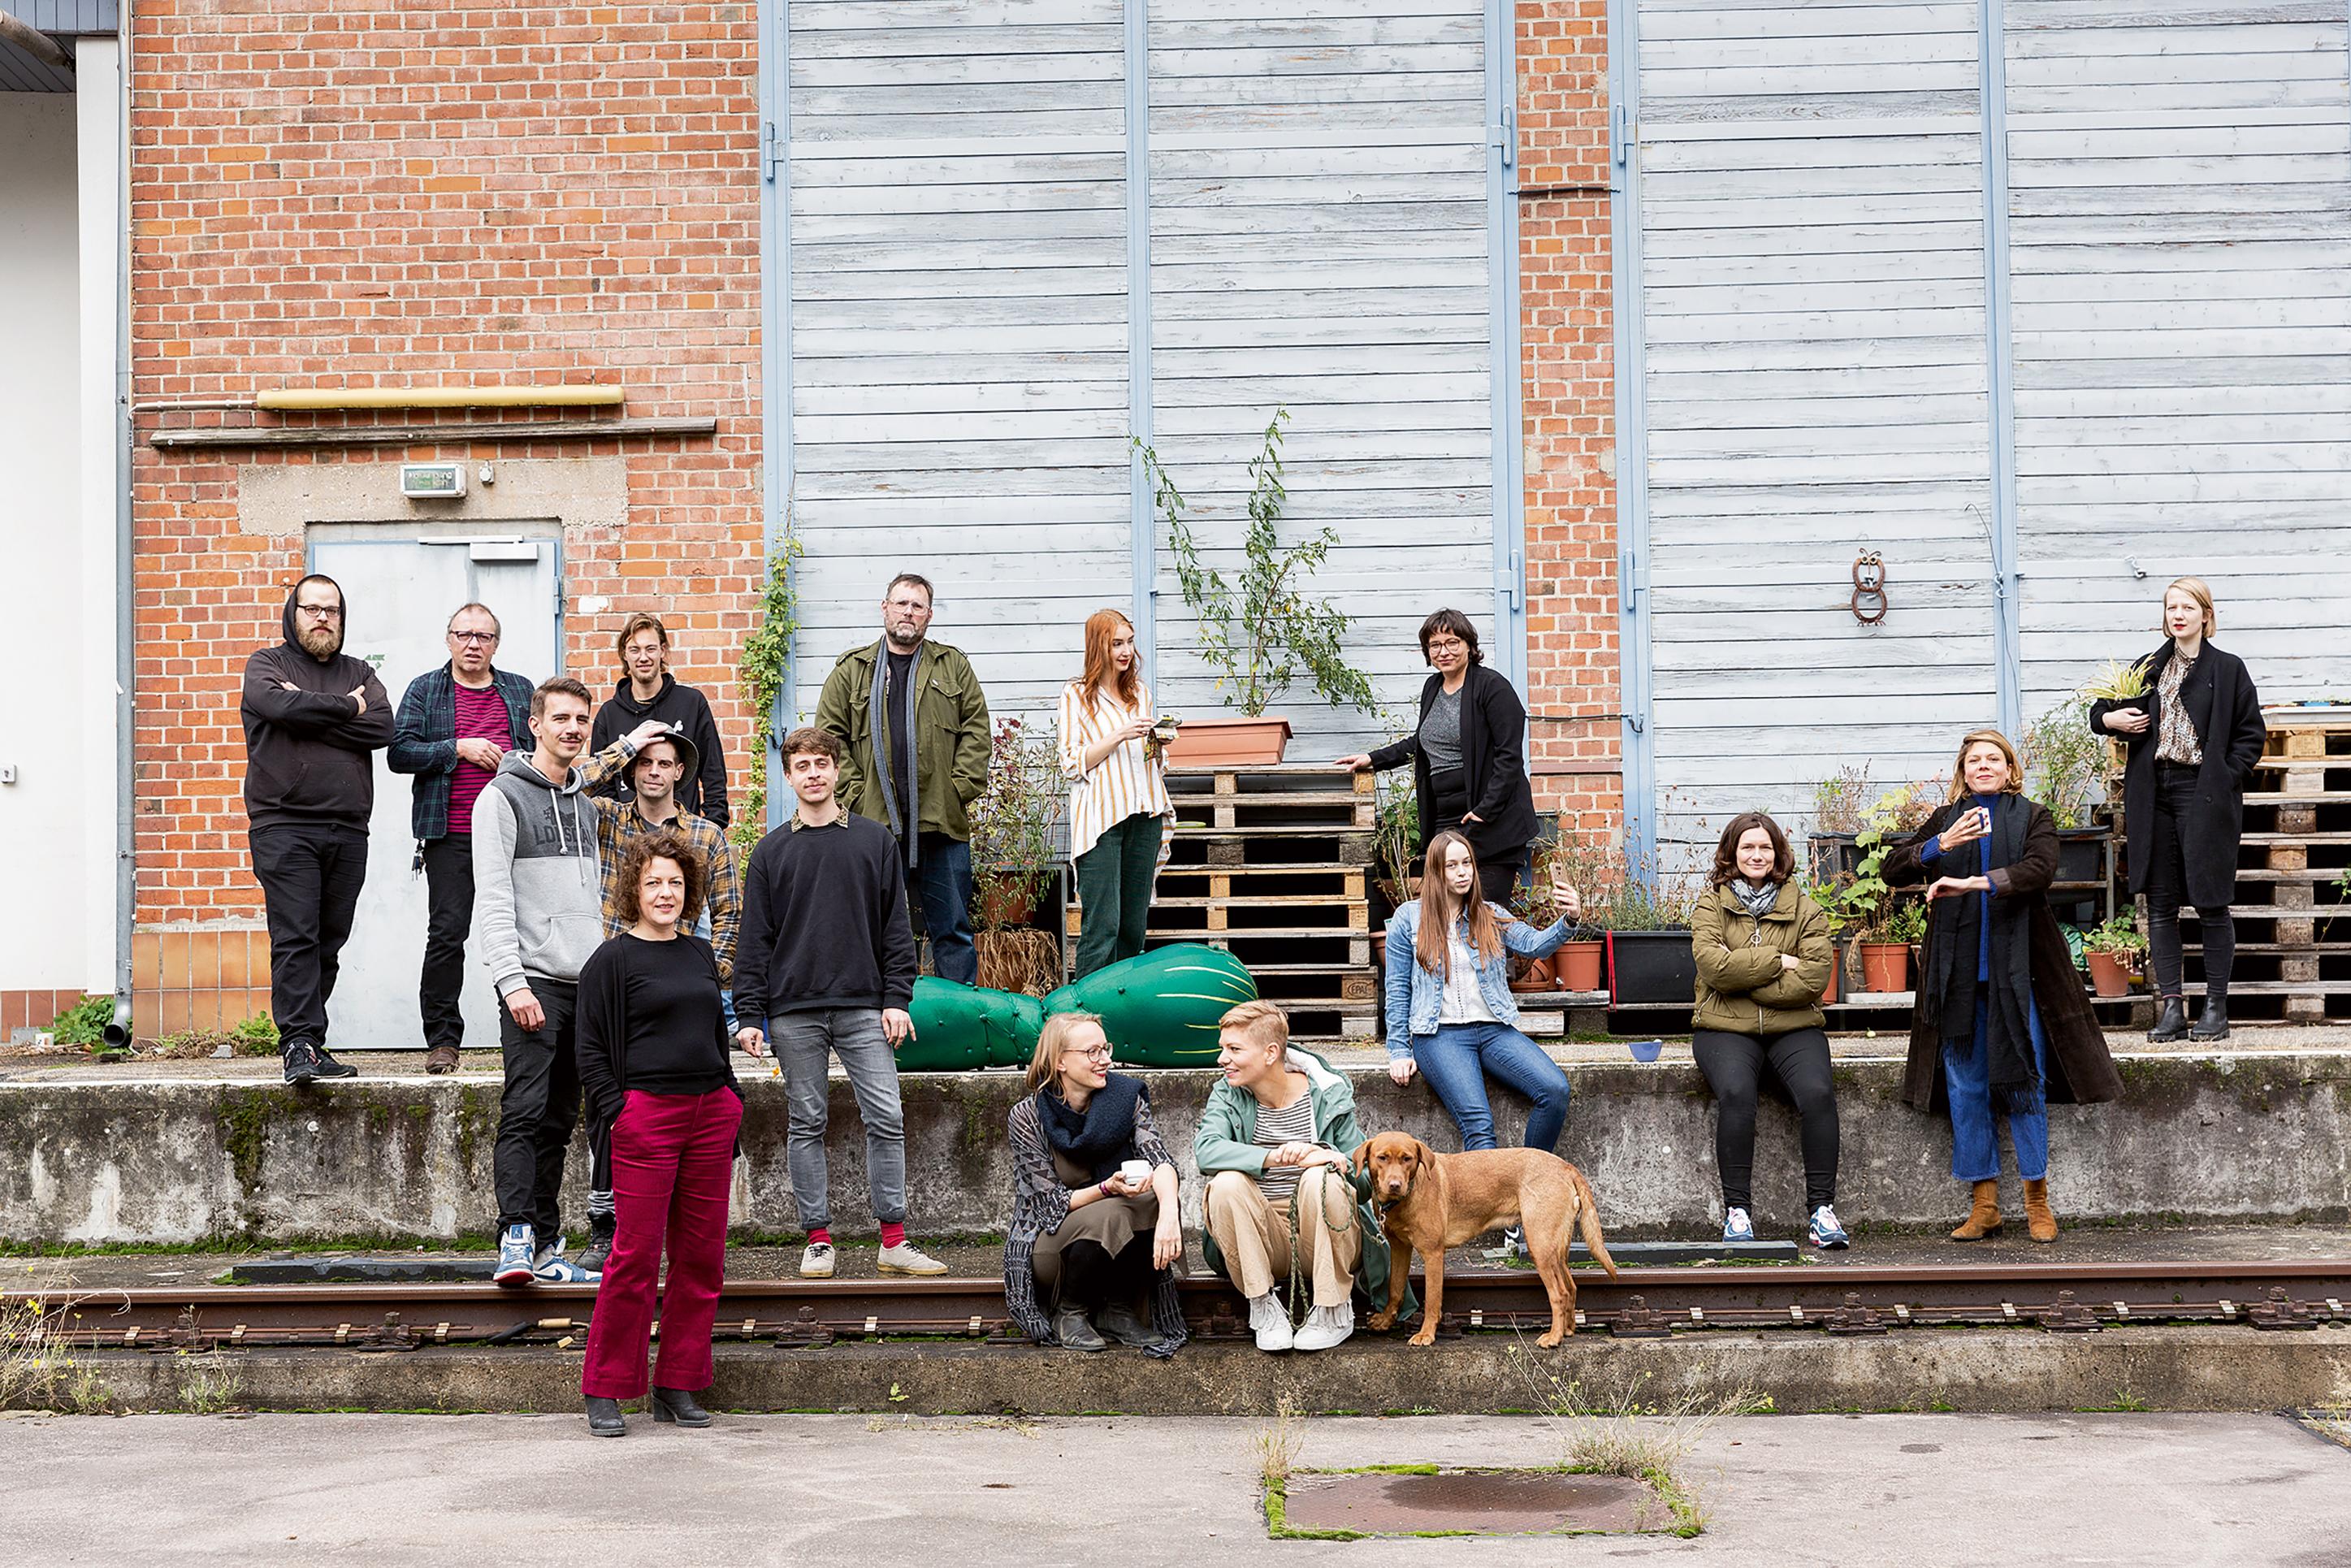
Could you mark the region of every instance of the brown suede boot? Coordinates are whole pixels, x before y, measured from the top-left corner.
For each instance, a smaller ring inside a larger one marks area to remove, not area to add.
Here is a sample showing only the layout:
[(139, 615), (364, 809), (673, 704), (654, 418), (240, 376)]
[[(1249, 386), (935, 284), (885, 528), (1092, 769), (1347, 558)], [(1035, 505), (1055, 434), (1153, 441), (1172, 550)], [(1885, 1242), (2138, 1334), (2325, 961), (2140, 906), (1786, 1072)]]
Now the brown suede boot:
[(2024, 1205), (2028, 1220), (2028, 1232), (2033, 1242), (2053, 1243), (2058, 1238), (2058, 1227), (2048, 1203), (2045, 1179), (2028, 1180), (2023, 1183)]
[(1970, 1242), (2000, 1231), (2003, 1223), (1998, 1201), (1998, 1185), (1996, 1180), (1983, 1180), (1973, 1183), (1971, 1211), (1967, 1220), (1950, 1233), (1951, 1239)]

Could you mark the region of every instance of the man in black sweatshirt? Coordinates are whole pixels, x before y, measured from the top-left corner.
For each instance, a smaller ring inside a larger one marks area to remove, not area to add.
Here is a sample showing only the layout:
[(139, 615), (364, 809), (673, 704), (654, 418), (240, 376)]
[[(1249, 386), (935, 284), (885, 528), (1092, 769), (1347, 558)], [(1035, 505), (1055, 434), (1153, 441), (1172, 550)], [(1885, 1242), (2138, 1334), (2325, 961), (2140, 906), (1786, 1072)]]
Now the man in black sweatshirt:
[(240, 711), (248, 754), (244, 794), (255, 873), (263, 889), (270, 942), (272, 1013), (280, 1033), (286, 1082), (299, 1084), (356, 1073), (326, 1052), (327, 1011), (366, 872), (368, 826), (373, 804), (373, 751), (391, 743), (394, 714), (383, 687), (368, 663), (344, 654), (345, 600), (336, 581), (313, 574), (297, 583), (283, 612), (284, 642), (253, 653), (246, 665)]
[[(710, 820), (723, 829), (730, 825), (731, 814), (726, 794), (726, 768), (720, 736), (707, 699), (700, 689), (681, 683), (668, 671), (669, 634), (659, 616), (641, 612), (626, 619), (617, 643), (622, 674), (610, 699), (596, 711), (590, 744), (590, 752), (601, 752), (623, 735), (648, 722), (657, 722), (684, 734), (697, 755), (697, 769), (679, 780), (673, 792), (678, 810)], [(612, 800), (628, 800), (632, 789), (625, 775), (599, 787), (593, 793)]]
[(758, 841), (745, 873), (745, 904), (737, 945), (734, 993), (741, 1046), (754, 1056), (765, 1054), (770, 1036), (783, 1064), (788, 1101), (788, 1163), (797, 1210), (810, 1239), (799, 1267), (804, 1277), (830, 1277), (834, 1271), (826, 1155), (830, 1057), (837, 1054), (849, 1078), (865, 1129), (868, 1182), (883, 1242), (877, 1264), (883, 1273), (935, 1276), (946, 1268), (907, 1240), (903, 1111), (893, 1051), (914, 1032), (908, 1011), (917, 968), (897, 842), (886, 826), (844, 810), (835, 794), (841, 744), (828, 731), (803, 726), (784, 737), (780, 763), (798, 800), (795, 816)]

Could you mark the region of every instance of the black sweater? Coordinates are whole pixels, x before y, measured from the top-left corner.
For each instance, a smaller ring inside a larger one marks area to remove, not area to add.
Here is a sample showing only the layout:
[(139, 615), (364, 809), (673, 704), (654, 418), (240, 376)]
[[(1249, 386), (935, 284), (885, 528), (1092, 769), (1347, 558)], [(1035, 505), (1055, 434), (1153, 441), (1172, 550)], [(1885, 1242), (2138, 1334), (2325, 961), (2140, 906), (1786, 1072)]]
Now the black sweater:
[[(618, 682), (611, 698), (597, 709), (591, 730), (590, 753), (601, 751), (645, 721), (656, 720), (684, 732), (695, 747), (700, 762), (697, 777), (680, 779), (674, 793), (680, 810), (705, 817), (723, 828), (730, 824), (726, 764), (720, 736), (707, 700), (700, 689), (681, 684), (664, 672), (661, 689), (650, 703), (639, 703), (627, 678)], [(595, 792), (612, 799), (627, 799), (632, 793), (626, 772)]]
[(907, 1009), (917, 967), (896, 841), (887, 827), (846, 810), (834, 823), (820, 827), (787, 824), (768, 832), (753, 851), (744, 878), (744, 904), (737, 946), (734, 998), (740, 1026), (763, 1028), (771, 1014), (833, 1008)]
[(605, 1124), (618, 1116), (630, 1089), (662, 1094), (703, 1094), (723, 1087), (740, 1092), (734, 1074), (715, 955), (708, 942), (683, 931), (671, 941), (648, 941), (625, 933), (601, 945), (583, 967), (579, 984), (575, 1028), (580, 1076), (588, 1103)]
[[(340, 823), (365, 830), (372, 812), (374, 751), (391, 744), (395, 713), (371, 664), (340, 652), (321, 662), (298, 643), (292, 592), (281, 615), (285, 642), (252, 654), (246, 666), (239, 709), (247, 748), (244, 797), (250, 825), (258, 828), (286, 823)], [(350, 694), (363, 687), (366, 706), (363, 714)]]

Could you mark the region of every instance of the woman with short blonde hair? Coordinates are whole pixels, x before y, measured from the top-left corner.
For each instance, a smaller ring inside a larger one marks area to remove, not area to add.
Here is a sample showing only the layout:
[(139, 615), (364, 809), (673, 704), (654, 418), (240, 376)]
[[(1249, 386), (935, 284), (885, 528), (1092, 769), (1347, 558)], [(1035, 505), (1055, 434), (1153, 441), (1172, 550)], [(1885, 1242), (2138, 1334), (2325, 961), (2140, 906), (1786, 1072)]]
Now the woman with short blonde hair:
[(2242, 826), (2242, 796), (2267, 740), (2258, 694), (2242, 661), (2209, 643), (2218, 621), (2210, 588), (2199, 578), (2182, 577), (2166, 587), (2161, 618), (2168, 642), (2138, 663), (2147, 688), (2143, 696), (2094, 702), (2089, 718), (2093, 731), (2126, 745), (2124, 821), (2128, 839), (2129, 891), (2147, 897), (2150, 956), (2160, 1004), (2149, 1040), (2168, 1041), (2190, 1033), (2185, 1004), (2179, 907), (2189, 904), (2198, 913), (2206, 1000), (2191, 1033), (2198, 1040), (2219, 1040), (2230, 1033), (2226, 1002), (2235, 948), (2231, 911)]

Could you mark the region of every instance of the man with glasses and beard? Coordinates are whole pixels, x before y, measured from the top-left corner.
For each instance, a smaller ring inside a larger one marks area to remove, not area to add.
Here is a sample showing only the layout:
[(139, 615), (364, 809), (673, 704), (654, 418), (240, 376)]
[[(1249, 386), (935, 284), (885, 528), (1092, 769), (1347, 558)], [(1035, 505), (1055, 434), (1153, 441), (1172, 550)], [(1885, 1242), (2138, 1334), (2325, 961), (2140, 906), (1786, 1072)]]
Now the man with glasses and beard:
[(394, 717), (385, 691), (369, 664), (343, 653), (345, 600), (336, 581), (312, 574), (298, 581), (284, 608), (282, 643), (252, 654), (245, 669), (240, 709), (247, 752), (245, 796), (255, 873), (263, 889), (270, 942), (272, 1013), (280, 1033), (285, 1082), (298, 1085), (356, 1073), (327, 1053), (327, 1009), (366, 873), (367, 832), (373, 800), (372, 752), (392, 741)]

